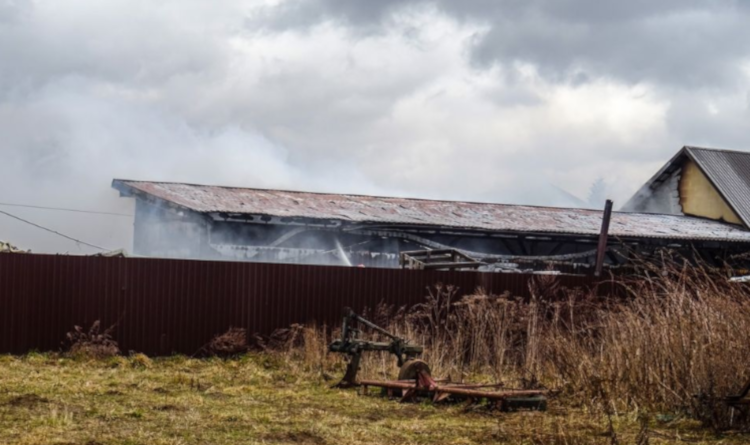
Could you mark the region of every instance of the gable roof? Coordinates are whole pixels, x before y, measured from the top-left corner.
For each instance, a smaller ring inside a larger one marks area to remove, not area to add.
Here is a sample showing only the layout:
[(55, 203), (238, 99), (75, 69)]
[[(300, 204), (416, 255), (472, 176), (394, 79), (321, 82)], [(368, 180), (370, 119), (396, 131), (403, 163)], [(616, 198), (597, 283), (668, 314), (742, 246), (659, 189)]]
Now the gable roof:
[(716, 150), (694, 147), (685, 147), (686, 151), (712, 183), (728, 204), (745, 224), (746, 227), (750, 227), (750, 153), (746, 152), (722, 150)]
[(727, 204), (743, 222), (746, 228), (750, 228), (750, 152), (737, 151), (689, 146), (685, 146), (669, 161), (623, 206), (627, 207), (631, 202), (646, 191), (655, 187), (664, 177), (680, 167), (686, 158), (694, 162), (708, 179)]
[[(431, 200), (244, 188), (211, 186), (188, 184), (123, 180), (115, 179), (112, 185), (125, 196), (138, 196), (144, 199), (158, 200), (202, 214), (256, 215), (309, 220), (340, 221), (351, 224), (375, 224), (393, 226), (425, 226), (498, 232), (537, 233), (550, 233), (595, 236), (601, 231), (602, 211), (592, 210), (484, 203)], [(650, 238), (750, 242), (750, 232), (734, 225), (695, 217), (636, 213), (613, 212), (609, 232), (613, 236), (628, 238)]]

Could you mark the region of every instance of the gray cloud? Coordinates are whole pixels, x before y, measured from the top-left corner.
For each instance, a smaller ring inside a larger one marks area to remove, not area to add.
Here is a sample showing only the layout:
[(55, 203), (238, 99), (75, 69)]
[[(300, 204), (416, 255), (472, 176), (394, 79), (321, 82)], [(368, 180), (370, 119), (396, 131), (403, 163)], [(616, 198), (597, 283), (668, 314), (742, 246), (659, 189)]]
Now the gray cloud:
[(475, 56), (480, 63), (510, 60), (520, 60), (537, 65), (550, 76), (562, 78), (580, 71), (590, 76), (608, 76), (634, 83), (649, 81), (688, 88), (700, 88), (721, 85), (734, 85), (745, 75), (736, 66), (747, 56), (750, 49), (750, 29), (746, 26), (749, 16), (736, 8), (696, 9), (687, 7), (680, 9), (635, 18), (625, 13), (619, 21), (611, 18), (597, 22), (582, 22), (579, 18), (566, 21), (553, 17), (536, 15), (504, 20), (497, 24), (477, 46)]
[(750, 10), (746, 2), (727, 0), (712, 2), (674, 0), (655, 2), (646, 0), (628, 1), (565, 0), (552, 2), (540, 0), (467, 0), (458, 2), (446, 0), (429, 1), (423, 0), (382, 2), (333, 0), (314, 0), (305, 2), (285, 2), (265, 14), (265, 23), (279, 29), (309, 27), (327, 21), (333, 21), (359, 32), (381, 32), (383, 26), (396, 15), (410, 8), (431, 6), (463, 21), (482, 23), (490, 30), (477, 40), (472, 52), (474, 62), (483, 66), (518, 61), (534, 64), (539, 67), (543, 74), (556, 81), (574, 81), (583, 75), (615, 77), (633, 83), (649, 81), (692, 88), (736, 83), (745, 76), (737, 68), (737, 62), (746, 59), (750, 51)]
[[(554, 205), (573, 205), (558, 186), (586, 200), (592, 183), (602, 177), (610, 196), (622, 201), (682, 144), (700, 144), (739, 148), (750, 147), (748, 100), (750, 81), (746, 6), (730, 1), (601, 2), (592, 0), (536, 1), (275, 1), (206, 3), (196, 0), (153, 2), (142, 0), (99, 2), (76, 0), (68, 2), (0, 0), (0, 160), (0, 202), (17, 202), (123, 212), (133, 211), (108, 186), (113, 177), (214, 183), (221, 184)], [(129, 247), (132, 222), (125, 218), (78, 215), (0, 207), (84, 240), (109, 247)], [(0, 237), (35, 250), (85, 252), (92, 251), (0, 216)]]

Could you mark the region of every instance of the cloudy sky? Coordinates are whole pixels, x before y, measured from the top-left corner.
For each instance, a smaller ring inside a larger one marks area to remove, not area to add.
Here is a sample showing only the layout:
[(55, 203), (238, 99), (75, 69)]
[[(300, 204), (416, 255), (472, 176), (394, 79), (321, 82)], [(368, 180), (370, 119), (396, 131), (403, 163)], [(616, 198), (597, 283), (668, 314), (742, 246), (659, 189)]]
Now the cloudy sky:
[[(564, 191), (586, 200), (593, 182), (603, 183), (606, 194), (620, 204), (683, 144), (750, 149), (750, 3), (739, 1), (466, 0), (456, 1), (332, 0), (284, 1), (0, 0), (0, 202), (132, 214), (132, 205), (109, 188), (113, 177), (154, 180), (563, 206), (574, 203)], [(1, 206), (1, 210), (106, 248), (131, 247), (132, 218)], [(87, 253), (96, 251), (0, 214), (0, 239), (37, 251)]]

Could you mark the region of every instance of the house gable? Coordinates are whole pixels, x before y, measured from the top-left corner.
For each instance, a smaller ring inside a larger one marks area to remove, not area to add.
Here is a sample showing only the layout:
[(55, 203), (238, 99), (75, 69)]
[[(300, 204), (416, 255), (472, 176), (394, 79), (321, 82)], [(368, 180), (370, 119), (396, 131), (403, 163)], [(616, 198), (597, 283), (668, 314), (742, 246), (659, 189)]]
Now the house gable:
[(730, 223), (742, 225), (742, 221), (737, 215), (695, 162), (688, 160), (683, 166), (678, 184), (679, 190), (679, 204), (684, 214), (694, 216), (704, 217), (710, 219), (724, 221)]
[(621, 211), (695, 216), (749, 227), (745, 213), (750, 214), (750, 205), (744, 205), (744, 201), (740, 198), (746, 194), (750, 197), (750, 185), (733, 178), (745, 176), (737, 174), (737, 170), (744, 170), (743, 162), (750, 159), (750, 153), (736, 152), (689, 147), (684, 147), (622, 207)]

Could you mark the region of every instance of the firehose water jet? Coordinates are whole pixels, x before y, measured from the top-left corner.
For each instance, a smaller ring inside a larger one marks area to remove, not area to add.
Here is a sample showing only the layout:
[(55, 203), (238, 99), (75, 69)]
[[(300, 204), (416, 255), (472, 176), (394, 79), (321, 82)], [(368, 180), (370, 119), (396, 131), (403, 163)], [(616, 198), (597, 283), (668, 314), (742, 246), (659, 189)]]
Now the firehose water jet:
[(352, 264), (344, 250), (339, 240), (337, 239), (336, 238), (335, 244), (340, 257), (348, 267), (352, 267)]

